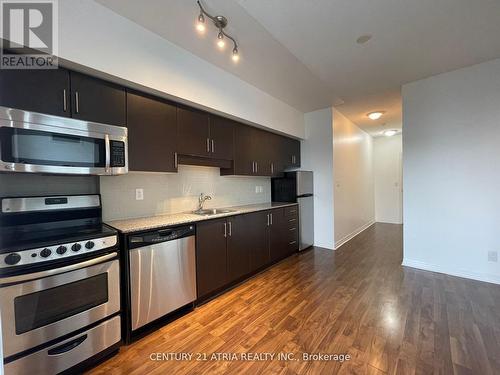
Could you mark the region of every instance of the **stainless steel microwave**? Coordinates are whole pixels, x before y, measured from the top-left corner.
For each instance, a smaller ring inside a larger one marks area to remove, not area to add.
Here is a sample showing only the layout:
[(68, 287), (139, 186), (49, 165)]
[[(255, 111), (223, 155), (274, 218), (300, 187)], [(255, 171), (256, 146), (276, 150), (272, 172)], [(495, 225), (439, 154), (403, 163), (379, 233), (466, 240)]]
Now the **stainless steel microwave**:
[(128, 162), (127, 129), (122, 127), (102, 124), (2, 107), (0, 107), (0, 171), (9, 172), (92, 175), (113, 175), (124, 174), (128, 172)]

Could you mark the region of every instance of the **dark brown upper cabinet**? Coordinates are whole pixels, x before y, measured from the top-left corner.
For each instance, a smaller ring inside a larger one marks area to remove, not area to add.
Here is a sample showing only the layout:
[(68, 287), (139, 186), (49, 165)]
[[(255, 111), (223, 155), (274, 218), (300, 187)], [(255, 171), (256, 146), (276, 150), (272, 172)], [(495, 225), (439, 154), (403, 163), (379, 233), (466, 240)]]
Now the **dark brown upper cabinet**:
[(211, 149), (209, 127), (209, 117), (208, 113), (180, 107), (177, 110), (178, 142), (178, 153), (184, 155), (199, 157), (208, 157)]
[(129, 91), (127, 94), (127, 116), (128, 140), (129, 170), (134, 171), (163, 172), (177, 172), (177, 156), (176, 152), (177, 142), (177, 127), (176, 118), (177, 114), (176, 107), (164, 101)]
[(255, 175), (255, 166), (254, 147), (256, 143), (255, 136), (255, 129), (246, 125), (236, 124), (234, 127), (234, 158), (232, 166), (226, 169), (221, 169), (221, 175), (247, 175), (245, 176)]
[(126, 92), (124, 87), (83, 74), (75, 72), (71, 72), (71, 97), (72, 117), (77, 119), (107, 124), (122, 126), (126, 126)]
[(68, 70), (61, 68), (49, 70), (0, 70), (0, 105), (6, 107), (19, 109), (58, 116), (71, 117), (70, 99), (70, 75)]
[(241, 124), (237, 124), (234, 128), (234, 161), (231, 168), (221, 169), (221, 175), (273, 176), (279, 176), (284, 172), (285, 168), (300, 165), (300, 142), (289, 138)]
[(178, 135), (179, 139), (178, 150), (179, 154), (194, 157), (217, 159), (230, 161), (233, 160), (233, 154), (234, 150), (233, 145), (233, 121), (203, 112), (184, 108), (178, 108)]
[(285, 138), (285, 150), (284, 154), (287, 161), (286, 164), (287, 167), (295, 168), (299, 168), (301, 166), (300, 143), (300, 141), (295, 139), (289, 138)]
[(232, 120), (210, 115), (210, 122), (209, 134), (210, 142), (210, 157), (217, 159), (230, 160), (234, 160), (234, 123)]
[(282, 176), (285, 169), (287, 165), (284, 154), (285, 148), (285, 142), (286, 138), (282, 136), (275, 134), (269, 134), (270, 153), (271, 169), (271, 174), (273, 177)]

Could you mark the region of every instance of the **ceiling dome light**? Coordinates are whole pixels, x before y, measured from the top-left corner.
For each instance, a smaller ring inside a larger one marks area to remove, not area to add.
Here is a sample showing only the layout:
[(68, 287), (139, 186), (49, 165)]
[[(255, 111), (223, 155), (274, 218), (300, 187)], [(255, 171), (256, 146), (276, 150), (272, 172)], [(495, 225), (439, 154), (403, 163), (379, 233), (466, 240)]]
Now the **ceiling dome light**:
[(364, 44), (371, 40), (373, 35), (367, 34), (359, 37), (356, 41), (359, 44)]
[(391, 137), (397, 134), (399, 132), (396, 130), (387, 130), (382, 133), (387, 137)]
[(381, 118), (384, 114), (386, 112), (382, 111), (375, 111), (377, 112), (372, 112), (367, 114), (368, 117), (372, 120), (377, 120)]
[(235, 47), (233, 50), (232, 55), (232, 59), (234, 62), (238, 62), (239, 60), (239, 53), (237, 48)]

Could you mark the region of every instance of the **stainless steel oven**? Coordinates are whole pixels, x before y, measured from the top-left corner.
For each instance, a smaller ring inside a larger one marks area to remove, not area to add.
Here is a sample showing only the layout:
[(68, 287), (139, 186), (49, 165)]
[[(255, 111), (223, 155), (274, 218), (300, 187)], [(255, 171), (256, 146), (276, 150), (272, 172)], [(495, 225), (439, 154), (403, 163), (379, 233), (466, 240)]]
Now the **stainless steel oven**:
[(74, 264), (33, 273), (1, 278), (0, 295), (0, 303), (2, 307), (2, 328), (4, 340), (4, 358), (8, 357), (50, 342), (85, 327), (101, 321), (120, 311), (119, 264), (116, 253), (111, 253), (103, 256)]
[(114, 175), (128, 173), (127, 128), (102, 124), (2, 107), (0, 107), (0, 171), (9, 172), (20, 172), (66, 174), (99, 175)]

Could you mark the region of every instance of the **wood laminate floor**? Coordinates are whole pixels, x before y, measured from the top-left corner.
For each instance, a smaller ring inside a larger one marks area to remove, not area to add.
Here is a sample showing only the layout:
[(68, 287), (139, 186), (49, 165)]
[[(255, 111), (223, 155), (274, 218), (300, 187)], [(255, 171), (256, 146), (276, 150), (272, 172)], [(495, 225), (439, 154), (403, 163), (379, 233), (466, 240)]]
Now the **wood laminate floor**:
[[(94, 374), (242, 374), (386, 374), (500, 374), (500, 286), (402, 267), (402, 226), (377, 223), (335, 252), (317, 248), (292, 257), (137, 342), (121, 349), (119, 354), (93, 370)], [(191, 360), (151, 361), (150, 355), (157, 352), (194, 353), (229, 353), (294, 353), (297, 360), (245, 361), (216, 360), (202, 361)], [(350, 361), (305, 361), (300, 358), (305, 353), (347, 353), (352, 357)]]

